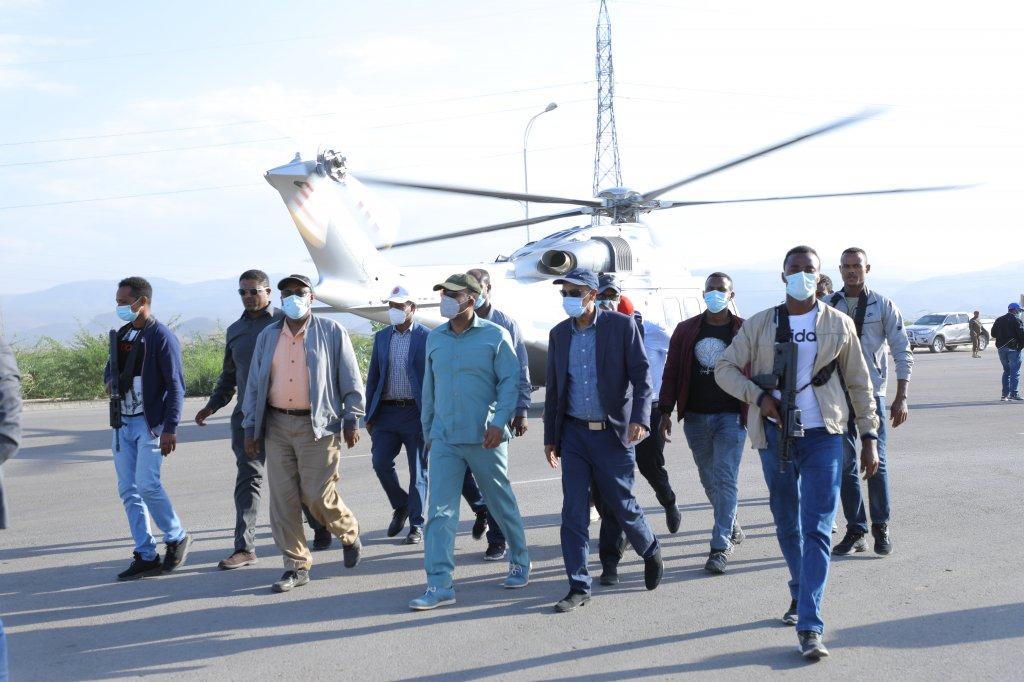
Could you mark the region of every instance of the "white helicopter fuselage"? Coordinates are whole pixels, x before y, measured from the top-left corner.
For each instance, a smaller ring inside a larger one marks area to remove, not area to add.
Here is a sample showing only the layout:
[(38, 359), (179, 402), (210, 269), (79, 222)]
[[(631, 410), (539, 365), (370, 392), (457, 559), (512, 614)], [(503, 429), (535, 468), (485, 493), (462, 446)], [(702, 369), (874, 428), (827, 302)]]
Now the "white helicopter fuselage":
[(691, 275), (674, 256), (659, 251), (647, 226), (641, 223), (589, 225), (562, 230), (521, 248), (507, 258), (486, 262), (439, 265), (398, 266), (386, 258), (376, 245), (392, 237), (377, 221), (378, 201), (355, 177), (326, 167), (316, 161), (303, 161), (297, 156), (292, 163), (267, 171), (266, 178), (280, 193), (320, 275), (315, 289), (317, 299), (336, 310), (387, 324), (387, 306), (382, 302), (396, 285), (408, 289), (417, 305), (417, 320), (431, 328), (445, 322), (439, 313), (439, 293), (432, 288), (453, 273), (481, 267), (490, 273), (493, 305), (517, 321), (528, 349), (533, 385), (544, 384), (548, 337), (551, 328), (566, 318), (554, 280), (573, 266), (615, 273), (626, 295), (647, 320), (671, 332), (677, 323), (704, 310), (703, 283)]

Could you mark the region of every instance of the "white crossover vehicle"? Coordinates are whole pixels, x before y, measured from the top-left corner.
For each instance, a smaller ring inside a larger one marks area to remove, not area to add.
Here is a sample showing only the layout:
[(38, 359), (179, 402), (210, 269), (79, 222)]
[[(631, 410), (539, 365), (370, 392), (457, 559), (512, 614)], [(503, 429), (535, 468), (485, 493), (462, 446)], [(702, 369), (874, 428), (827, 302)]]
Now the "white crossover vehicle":
[[(912, 349), (927, 347), (931, 352), (937, 353), (946, 350), (952, 351), (959, 345), (970, 345), (971, 341), (968, 321), (972, 316), (964, 311), (954, 313), (936, 313), (924, 315), (912, 324), (906, 326), (906, 330)], [(991, 326), (995, 320), (981, 318), (983, 330), (980, 342), (980, 349), (984, 351), (990, 340)]]

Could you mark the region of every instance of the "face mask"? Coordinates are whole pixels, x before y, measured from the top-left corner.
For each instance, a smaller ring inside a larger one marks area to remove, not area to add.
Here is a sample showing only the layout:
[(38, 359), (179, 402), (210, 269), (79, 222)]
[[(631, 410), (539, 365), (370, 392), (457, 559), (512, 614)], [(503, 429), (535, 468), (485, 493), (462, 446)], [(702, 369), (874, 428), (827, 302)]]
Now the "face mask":
[(481, 293), (476, 300), (474, 305), (474, 309), (479, 309), (486, 304), (488, 299), (485, 295)]
[(457, 299), (447, 296), (442, 296), (440, 304), (440, 314), (447, 319), (451, 319), (459, 315), (462, 310), (462, 306)]
[(564, 297), (562, 301), (564, 310), (571, 318), (579, 318), (586, 312), (586, 308), (584, 306), (582, 297)]
[(406, 312), (402, 309), (388, 308), (388, 314), (389, 320), (393, 325), (398, 326), (405, 323), (406, 319)]
[(727, 308), (729, 300), (727, 293), (715, 290), (705, 292), (704, 297), (707, 308), (711, 313), (717, 313)]
[(310, 309), (311, 305), (311, 299), (307, 296), (301, 296), (293, 295), (284, 299), (282, 303), (282, 310), (291, 320), (299, 320), (306, 316)]
[(120, 305), (116, 307), (116, 313), (119, 318), (125, 322), (131, 323), (137, 319), (139, 312), (132, 310), (132, 304), (127, 305)]
[(817, 273), (799, 272), (786, 276), (786, 291), (789, 296), (795, 300), (802, 301), (812, 298), (815, 295), (817, 287)]
[(617, 310), (618, 302), (617, 300), (598, 300), (598, 306), (606, 310), (613, 311)]

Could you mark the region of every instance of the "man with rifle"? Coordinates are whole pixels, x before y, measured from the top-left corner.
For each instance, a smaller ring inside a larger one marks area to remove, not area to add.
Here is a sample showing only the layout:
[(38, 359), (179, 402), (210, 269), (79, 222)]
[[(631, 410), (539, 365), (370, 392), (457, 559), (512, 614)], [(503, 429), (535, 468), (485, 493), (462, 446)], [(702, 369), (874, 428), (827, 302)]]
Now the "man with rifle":
[(784, 258), (782, 279), (786, 284), (786, 303), (759, 313), (745, 322), (716, 365), (715, 378), (723, 390), (749, 405), (748, 430), (753, 448), (759, 449), (779, 544), (790, 571), (790, 605), (782, 621), (796, 626), (801, 654), (814, 660), (829, 655), (822, 642), (823, 625), (821, 607), (830, 561), (830, 533), (839, 495), (843, 457), (843, 435), (849, 414), (841, 374), (852, 403), (861, 440), (861, 470), (868, 479), (878, 468), (876, 445), (878, 423), (871, 381), (852, 319), (816, 299), (821, 260), (813, 249), (802, 245), (791, 249)]

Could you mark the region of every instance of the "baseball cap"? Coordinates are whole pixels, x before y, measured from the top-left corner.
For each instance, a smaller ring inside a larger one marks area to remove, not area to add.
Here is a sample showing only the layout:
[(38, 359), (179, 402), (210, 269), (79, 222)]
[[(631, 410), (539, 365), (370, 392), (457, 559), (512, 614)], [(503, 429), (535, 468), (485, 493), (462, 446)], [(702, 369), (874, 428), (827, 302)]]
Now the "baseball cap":
[(1022, 309), (1021, 305), (1015, 302), (1011, 302), (1008, 306), (1008, 310), (1020, 310)]
[(279, 281), (277, 287), (279, 290), (283, 289), (288, 282), (298, 283), (313, 290), (312, 284), (309, 278), (300, 274), (292, 274)]
[(446, 290), (453, 291), (459, 291), (468, 290), (478, 294), (482, 292), (482, 288), (479, 282), (474, 276), (464, 273), (456, 273), (449, 276), (444, 282), (437, 284), (433, 287), (434, 291)]
[(613, 290), (617, 293), (621, 293), (621, 286), (617, 283), (617, 279), (615, 275), (610, 273), (601, 273), (598, 278), (599, 285), (598, 290), (599, 294), (609, 289)]
[(560, 278), (553, 281), (554, 285), (565, 284), (574, 284), (591, 288), (597, 290), (599, 287), (598, 278), (592, 271), (581, 268), (576, 268)]
[(382, 303), (393, 303), (404, 304), (408, 302), (413, 302), (414, 300), (408, 290), (398, 284), (391, 291), (387, 298), (382, 299)]

